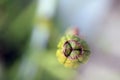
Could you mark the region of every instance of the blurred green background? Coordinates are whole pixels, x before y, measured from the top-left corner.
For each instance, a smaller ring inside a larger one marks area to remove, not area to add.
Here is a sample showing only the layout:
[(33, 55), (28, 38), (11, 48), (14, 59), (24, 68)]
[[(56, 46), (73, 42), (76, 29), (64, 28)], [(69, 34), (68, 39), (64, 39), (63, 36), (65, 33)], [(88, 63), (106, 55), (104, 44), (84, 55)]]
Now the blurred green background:
[(65, 30), (61, 27), (61, 23), (57, 18), (57, 5), (58, 1), (54, 0), (0, 0), (0, 80), (73, 80), (76, 72), (75, 70), (64, 68), (64, 66), (60, 64), (57, 60), (55, 53), (56, 53), (56, 48), (57, 44), (61, 36)]
[[(120, 53), (119, 55), (120, 49), (120, 26), (120, 0), (0, 0), (0, 80), (120, 80)], [(58, 62), (56, 55), (57, 45), (60, 39), (64, 34), (69, 27), (77, 27), (80, 31), (80, 36), (86, 40), (91, 49), (91, 55), (89, 60), (87, 64), (83, 64), (77, 69), (72, 69), (66, 68)]]

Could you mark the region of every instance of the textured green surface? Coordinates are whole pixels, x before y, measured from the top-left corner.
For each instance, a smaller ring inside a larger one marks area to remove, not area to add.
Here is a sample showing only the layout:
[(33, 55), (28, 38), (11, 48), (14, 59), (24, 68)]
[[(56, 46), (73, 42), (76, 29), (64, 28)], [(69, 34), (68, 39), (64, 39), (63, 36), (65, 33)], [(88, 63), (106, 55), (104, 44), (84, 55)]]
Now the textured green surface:
[[(90, 54), (90, 50), (88, 44), (82, 39), (75, 35), (64, 35), (66, 36), (62, 37), (58, 45), (58, 49), (56, 54), (58, 59), (61, 64), (64, 64), (65, 67), (74, 67), (72, 68), (77, 67), (82, 63), (83, 63), (87, 62)], [(67, 46), (63, 46), (66, 44), (66, 40), (69, 44)], [(71, 51), (67, 50), (72, 48), (72, 51), (70, 50)], [(71, 48), (66, 47), (68, 46), (72, 47)], [(65, 48), (69, 48), (67, 49), (63, 49)], [(79, 55), (80, 53), (82, 54), (81, 55)], [(82, 51), (82, 53), (81, 53), (81, 49)]]

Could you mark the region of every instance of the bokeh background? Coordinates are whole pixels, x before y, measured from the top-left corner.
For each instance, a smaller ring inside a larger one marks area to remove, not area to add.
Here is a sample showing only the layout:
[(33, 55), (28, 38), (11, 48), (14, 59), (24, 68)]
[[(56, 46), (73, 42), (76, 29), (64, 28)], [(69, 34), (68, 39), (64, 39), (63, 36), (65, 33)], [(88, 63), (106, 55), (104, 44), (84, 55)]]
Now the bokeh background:
[[(120, 80), (120, 0), (0, 0), (0, 80)], [(79, 29), (81, 35), (88, 43), (91, 49), (91, 55), (88, 63), (80, 65), (79, 69), (72, 69), (66, 68), (57, 61), (56, 52), (58, 43), (60, 39), (69, 28), (74, 28), (74, 27)]]

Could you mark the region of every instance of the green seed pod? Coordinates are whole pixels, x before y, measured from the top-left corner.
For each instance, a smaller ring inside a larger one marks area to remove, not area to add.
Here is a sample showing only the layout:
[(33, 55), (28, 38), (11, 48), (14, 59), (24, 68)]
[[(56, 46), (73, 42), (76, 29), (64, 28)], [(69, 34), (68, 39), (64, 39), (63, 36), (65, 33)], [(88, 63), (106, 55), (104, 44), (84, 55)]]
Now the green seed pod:
[(80, 36), (70, 34), (68, 35), (64, 35), (66, 36), (62, 37), (58, 45), (58, 49), (56, 54), (60, 63), (63, 64), (64, 64), (64, 66), (68, 67), (72, 67), (73, 68), (77, 67), (81, 64), (87, 62), (90, 54), (90, 50), (87, 43), (82, 39), (78, 37)]

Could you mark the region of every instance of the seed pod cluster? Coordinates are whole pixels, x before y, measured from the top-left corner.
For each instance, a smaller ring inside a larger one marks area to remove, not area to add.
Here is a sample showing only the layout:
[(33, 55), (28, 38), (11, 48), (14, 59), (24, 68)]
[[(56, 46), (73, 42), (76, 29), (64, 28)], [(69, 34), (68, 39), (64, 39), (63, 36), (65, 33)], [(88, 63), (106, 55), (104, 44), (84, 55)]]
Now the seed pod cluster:
[(62, 37), (57, 47), (58, 47), (58, 49), (56, 53), (56, 55), (58, 59), (58, 61), (66, 67), (76, 68), (77, 67), (81, 64), (87, 62), (90, 54), (90, 50), (88, 44), (85, 42), (87, 41), (85, 41), (78, 36), (77, 35), (73, 35), (69, 34), (70, 35), (66, 35)]

